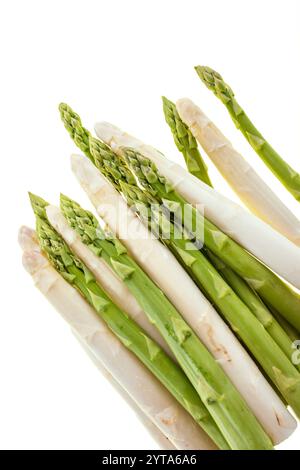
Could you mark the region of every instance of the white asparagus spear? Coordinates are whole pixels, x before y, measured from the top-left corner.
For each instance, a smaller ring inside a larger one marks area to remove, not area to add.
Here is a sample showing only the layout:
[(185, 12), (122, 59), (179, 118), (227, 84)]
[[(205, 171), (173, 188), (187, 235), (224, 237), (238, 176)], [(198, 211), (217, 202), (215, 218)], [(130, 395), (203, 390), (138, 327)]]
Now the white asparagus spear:
[(100, 372), (117, 392), (124, 400), (130, 407), (134, 412), (139, 420), (141, 422), (153, 439), (162, 450), (176, 450), (175, 446), (168, 439), (150, 419), (145, 415), (128, 394), (120, 385), (109, 372), (105, 369), (103, 365), (92, 352), (87, 346), (83, 339), (74, 331), (73, 332), (75, 337), (83, 349), (89, 357)]
[(177, 101), (177, 109), (181, 118), (189, 128), (194, 136), (225, 179), (236, 193), (244, 204), (255, 214), (294, 243), (300, 246), (300, 222), (295, 216), (282, 202), (263, 180), (248, 162), (244, 159), (242, 155), (235, 150), (231, 143), (197, 105), (187, 98), (184, 98)]
[(95, 129), (98, 137), (111, 146), (117, 152), (121, 152), (124, 146), (135, 148), (155, 163), (159, 171), (189, 203), (197, 207), (204, 206), (205, 216), (223, 231), (278, 274), (296, 287), (300, 289), (300, 248), (291, 242), (267, 224), (254, 215), (248, 212), (239, 205), (230, 200), (189, 173), (181, 166), (169, 160), (155, 148), (144, 144), (137, 139), (125, 133), (113, 125), (105, 122), (96, 124)]
[(150, 236), (148, 230), (128, 207), (122, 197), (101, 174), (88, 158), (80, 155), (72, 155), (72, 168), (80, 183), (90, 198), (100, 216), (117, 236), (123, 241), (129, 252), (152, 279), (162, 290), (213, 355), (230, 378), (275, 444), (287, 438), (295, 430), (296, 422), (252, 360), (227, 326), (168, 249), (157, 240)]
[[(139, 407), (170, 441), (177, 449), (184, 450), (192, 449), (203, 450), (211, 450), (216, 449), (215, 445), (204, 432), (168, 391), (144, 366), (113, 334), (78, 292), (66, 281), (59, 274), (49, 263), (42, 253), (36, 247), (28, 251), (24, 251), (23, 258), (24, 267), (31, 275), (36, 286), (61, 315), (64, 319), (80, 337), (96, 357), (126, 391)], [(29, 230), (22, 228), (19, 237), (21, 247), (25, 248), (28, 241)]]
[(82, 243), (79, 236), (69, 225), (67, 221), (59, 209), (55, 206), (49, 205), (46, 209), (47, 216), (50, 223), (64, 239), (71, 249), (88, 267), (94, 275), (99, 283), (116, 305), (126, 312), (140, 327), (144, 329), (149, 336), (162, 347), (167, 354), (175, 360), (174, 356), (154, 325), (151, 324), (135, 298), (124, 283), (116, 275), (103, 259), (93, 253), (86, 245)]

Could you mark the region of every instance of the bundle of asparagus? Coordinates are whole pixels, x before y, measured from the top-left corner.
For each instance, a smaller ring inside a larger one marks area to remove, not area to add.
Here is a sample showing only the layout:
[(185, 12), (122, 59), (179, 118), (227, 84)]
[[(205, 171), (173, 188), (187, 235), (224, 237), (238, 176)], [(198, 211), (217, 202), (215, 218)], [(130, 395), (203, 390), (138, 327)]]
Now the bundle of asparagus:
[[(162, 153), (106, 122), (96, 124), (97, 139), (83, 126), (79, 116), (66, 103), (59, 106), (62, 121), (75, 143), (85, 155), (71, 155), (72, 170), (92, 202), (101, 220), (67, 196), (61, 195), (59, 208), (30, 193), (30, 201), (36, 217), (36, 232), (25, 227), (20, 230), (19, 239), (23, 252), (23, 264), (32, 276), (36, 285), (67, 321), (81, 344), (96, 365), (137, 413), (160, 447), (167, 449), (271, 449), (291, 435), (297, 424), (287, 405), (300, 417), (300, 366), (293, 355), (300, 332), (300, 274), (299, 263), (300, 223), (199, 108), (188, 99), (180, 100), (175, 104), (163, 97), (164, 114), (178, 149), (183, 155), (188, 171), (168, 160)], [(282, 180), (296, 195), (295, 179), (287, 181), (283, 160), (264, 141), (257, 147), (260, 136), (236, 102), (230, 89), (214, 71), (197, 67), (198, 74), (226, 105), (235, 121), (268, 164), (279, 168)], [(246, 211), (213, 189), (207, 167), (197, 146), (198, 141), (242, 200), (255, 215)]]
[(148, 419), (172, 444), (177, 449), (213, 449), (217, 448), (196, 423), (199, 415), (199, 420), (205, 417), (204, 407), (183, 375), (183, 382), (179, 381), (176, 387), (185, 391), (184, 399), (189, 403), (194, 412), (195, 422), (192, 418), (160, 382), (139, 361), (108, 328), (78, 291), (68, 281), (69, 276), (65, 279), (49, 262), (44, 253), (40, 251), (37, 238), (34, 232), (26, 227), (22, 227), (19, 234), (19, 241), (24, 251), (23, 258), (23, 265), (33, 278), (35, 285), (63, 317), (83, 343), (90, 353), (95, 361), (99, 362), (118, 384), (122, 391), (132, 400), (144, 419)]
[(187, 172), (180, 166), (167, 160), (159, 151), (152, 147), (144, 144), (139, 140), (123, 132), (114, 125), (105, 122), (96, 124), (95, 128), (97, 136), (108, 144), (116, 151), (123, 147), (130, 147), (135, 149), (155, 163), (160, 173), (169, 180), (169, 181), (188, 202), (194, 205), (204, 206), (207, 218), (259, 259), (296, 287), (300, 288), (299, 264), (299, 250), (291, 243), (256, 217), (245, 211), (239, 206), (202, 182), (193, 175)]

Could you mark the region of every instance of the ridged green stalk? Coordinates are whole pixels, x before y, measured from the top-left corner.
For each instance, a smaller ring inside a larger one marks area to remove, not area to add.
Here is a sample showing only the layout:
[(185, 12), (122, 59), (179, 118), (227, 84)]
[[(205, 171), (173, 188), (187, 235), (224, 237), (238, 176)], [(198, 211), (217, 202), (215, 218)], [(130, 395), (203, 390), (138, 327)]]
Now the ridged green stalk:
[[(73, 286), (78, 290), (122, 343), (127, 348), (140, 359), (143, 363), (193, 417), (219, 447), (223, 449), (228, 449), (228, 445), (200, 398), (182, 370), (169, 357), (140, 327), (112, 302), (96, 281), (92, 273), (71, 251), (62, 238), (48, 222), (45, 209), (48, 204), (42, 199), (30, 194), (31, 203), (36, 216), (36, 228), (39, 241), (41, 247), (56, 270)], [(107, 249), (110, 265), (115, 267), (120, 276), (129, 280), (133, 276), (131, 272), (133, 268), (122, 263), (118, 256), (118, 252), (122, 252), (123, 247), (120, 243), (116, 243), (112, 240), (100, 240)], [(84, 227), (90, 228), (90, 236), (86, 235), (84, 239), (89, 241), (99, 255), (103, 247), (96, 244), (92, 238), (98, 239), (100, 233), (98, 225), (94, 227), (82, 221)], [(178, 339), (176, 334), (183, 335), (184, 333), (178, 329), (174, 334), (174, 344)], [(205, 390), (207, 389), (207, 399), (210, 399), (210, 390), (207, 383)], [(85, 216), (90, 220), (89, 213)], [(206, 385), (206, 378), (202, 380)]]
[(208, 67), (200, 66), (196, 66), (195, 69), (202, 82), (219, 98), (226, 107), (232, 119), (236, 126), (242, 133), (255, 151), (273, 173), (293, 196), (296, 200), (300, 202), (300, 175), (289, 165), (282, 158), (265, 139), (251, 121), (237, 101), (232, 90), (219, 73)]
[(227, 441), (232, 449), (271, 449), (270, 440), (267, 436), (246, 404), (219, 365), (162, 292), (135, 262), (128, 255), (126, 250), (120, 242), (115, 243), (115, 239), (105, 238), (105, 234), (99, 230), (99, 224), (92, 214), (82, 209), (74, 202), (63, 196), (62, 201), (62, 209), (71, 226), (76, 230), (81, 237), (82, 241), (92, 248), (96, 254), (104, 259), (119, 277), (124, 282), (135, 297), (151, 322), (156, 326), (174, 354), (180, 365), (190, 380)]
[(286, 333), (292, 342), (297, 341), (295, 340), (300, 340), (300, 333), (283, 318), (274, 308), (269, 305), (268, 306), (269, 310), (271, 311), (273, 315)]
[(212, 186), (211, 180), (210, 180), (207, 167), (199, 151), (197, 143), (195, 138), (185, 123), (181, 119), (174, 103), (169, 100), (166, 97), (162, 97), (163, 104), (163, 108), (165, 119), (170, 128), (173, 135), (174, 141), (178, 149), (182, 154), (184, 158), (188, 171), (196, 177), (208, 185)]
[[(247, 306), (259, 321), (263, 325), (265, 329), (285, 354), (287, 358), (291, 361), (292, 349), (292, 342), (293, 342), (274, 314), (273, 315), (253, 289), (239, 276), (230, 268), (226, 266), (223, 262), (212, 253), (207, 250), (207, 255), (210, 260), (216, 269), (221, 273), (223, 277), (240, 298)], [(294, 367), (300, 371), (300, 365)]]
[(300, 296), (271, 271), (212, 223), (206, 219), (181, 196), (176, 192), (164, 177), (160, 175), (154, 163), (133, 149), (124, 149), (124, 156), (129, 166), (142, 186), (153, 195), (180, 221), (184, 219), (185, 227), (198, 243), (205, 243), (205, 246), (238, 274), (267, 302), (275, 308), (300, 332)]

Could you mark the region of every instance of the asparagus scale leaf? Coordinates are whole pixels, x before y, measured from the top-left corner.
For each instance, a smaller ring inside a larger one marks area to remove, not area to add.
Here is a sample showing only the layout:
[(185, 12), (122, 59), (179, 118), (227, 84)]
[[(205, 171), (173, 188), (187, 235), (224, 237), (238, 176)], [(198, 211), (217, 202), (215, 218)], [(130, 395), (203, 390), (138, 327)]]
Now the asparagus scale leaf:
[(252, 147), (268, 167), (279, 180), (294, 197), (298, 201), (300, 201), (300, 175), (289, 165), (283, 159), (266, 140), (251, 121), (237, 101), (233, 92), (229, 85), (225, 82), (220, 74), (209, 67), (203, 66), (196, 66), (195, 69), (198, 75), (207, 88), (211, 90), (222, 102), (226, 107), (232, 119), (236, 126), (242, 133)]
[[(141, 360), (144, 364), (170, 392), (188, 412), (192, 415), (195, 420), (207, 433), (218, 446), (223, 449), (228, 449), (228, 445), (197, 393), (183, 372), (172, 360), (141, 328), (113, 303), (99, 285), (90, 271), (71, 251), (62, 238), (48, 222), (45, 208), (49, 204), (42, 199), (30, 194), (31, 203), (36, 216), (36, 229), (39, 242), (41, 247), (56, 270), (74, 287), (78, 290), (122, 343), (126, 347)], [(124, 278), (130, 278), (131, 274), (124, 265), (124, 270), (120, 269)], [(97, 241), (101, 231), (97, 223)], [(114, 244), (107, 241), (108, 245), (117, 249)]]

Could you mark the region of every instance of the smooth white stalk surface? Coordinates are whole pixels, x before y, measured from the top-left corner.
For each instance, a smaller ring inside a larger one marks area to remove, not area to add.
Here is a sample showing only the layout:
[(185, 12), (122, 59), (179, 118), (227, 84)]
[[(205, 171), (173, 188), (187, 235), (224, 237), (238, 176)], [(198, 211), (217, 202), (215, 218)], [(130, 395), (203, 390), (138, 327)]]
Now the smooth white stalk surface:
[(30, 229), (22, 228), (19, 236), (20, 244), (24, 250), (23, 259), (24, 268), (31, 274), (36, 286), (83, 341), (105, 368), (128, 394), (147, 417), (152, 421), (177, 449), (185, 450), (190, 449), (204, 450), (209, 449), (215, 449), (215, 445), (168, 391), (145, 367), (114, 335), (79, 293), (66, 281), (59, 274), (49, 263), (47, 259), (39, 252), (38, 247), (26, 249), (27, 243), (30, 237)]
[(116, 151), (121, 152), (124, 146), (135, 148), (155, 163), (159, 171), (187, 201), (197, 207), (204, 207), (206, 217), (220, 229), (294, 286), (300, 289), (300, 248), (257, 217), (244, 209), (239, 205), (224, 196), (189, 173), (181, 166), (169, 160), (160, 152), (154, 148), (125, 133), (113, 125), (105, 122), (96, 124), (95, 129), (99, 138), (111, 146)]
[(294, 243), (300, 246), (300, 222), (293, 213), (289, 210), (256, 172), (250, 164), (244, 159), (242, 155), (235, 150), (231, 143), (197, 105), (187, 98), (178, 100), (176, 105), (178, 113), (189, 129), (225, 179), (236, 193), (241, 200), (252, 212), (263, 220)]
[(272, 388), (263, 376), (253, 361), (224, 322), (168, 249), (150, 235), (148, 230), (129, 208), (122, 197), (101, 174), (88, 158), (80, 155), (72, 155), (72, 168), (80, 183), (90, 198), (100, 216), (110, 228), (121, 240), (138, 263), (166, 295), (216, 359), (235, 385), (274, 443), (279, 443), (290, 435), (296, 427), (296, 423)]

